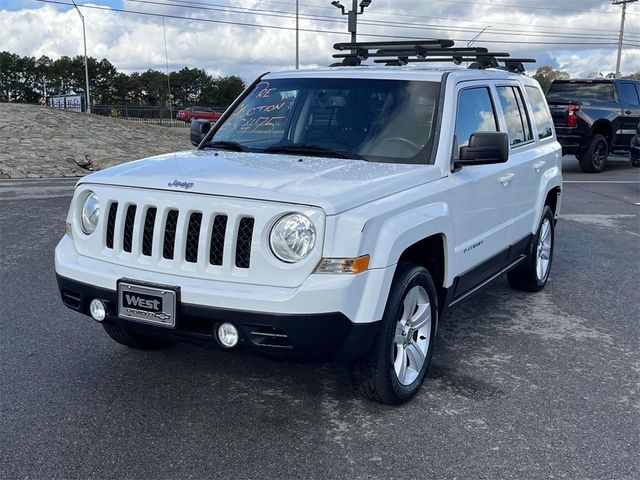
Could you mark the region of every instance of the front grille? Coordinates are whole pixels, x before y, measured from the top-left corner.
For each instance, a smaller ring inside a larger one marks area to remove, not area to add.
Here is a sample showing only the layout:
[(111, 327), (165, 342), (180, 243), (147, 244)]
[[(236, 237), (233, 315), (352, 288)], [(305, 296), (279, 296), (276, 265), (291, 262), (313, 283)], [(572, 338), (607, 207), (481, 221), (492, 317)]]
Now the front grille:
[(131, 253), (132, 249), (133, 235), (134, 224), (136, 211), (136, 205), (130, 205), (127, 209), (124, 228), (123, 237), (123, 251)]
[[(195, 268), (202, 273), (219, 275), (238, 269), (237, 274), (251, 267), (255, 224), (254, 218), (235, 211), (232, 215), (193, 210), (193, 206), (187, 209), (180, 210), (172, 206), (158, 204), (139, 204), (135, 202), (122, 200), (119, 204), (115, 201), (108, 203), (105, 230), (105, 248), (111, 250), (110, 255), (118, 256), (122, 251), (130, 254), (129, 260), (139, 258), (146, 265), (158, 264), (168, 268), (166, 261), (179, 262), (173, 265), (189, 266), (190, 272)], [(215, 270), (211, 267), (223, 267)]]
[(105, 244), (108, 249), (113, 249), (114, 245), (114, 234), (116, 217), (118, 208), (118, 202), (114, 202), (110, 205), (107, 222)]
[(148, 208), (146, 213), (145, 218), (143, 233), (142, 250), (142, 254), (146, 256), (151, 256), (153, 249), (153, 235), (154, 229), (157, 210), (155, 207)]
[(198, 257), (199, 238), (202, 219), (202, 213), (191, 213), (187, 231), (185, 251), (185, 260), (190, 263), (197, 263)]
[(177, 210), (169, 210), (166, 221), (165, 226), (163, 249), (163, 258), (168, 259), (173, 259), (174, 257), (175, 240), (176, 236), (177, 223), (179, 214)]
[(210, 244), (209, 264), (219, 266), (223, 264), (224, 247), (224, 242), (226, 231), (228, 217), (224, 214), (215, 216), (212, 228)]
[(240, 220), (237, 238), (235, 263), (238, 268), (249, 268), (251, 255), (251, 245), (253, 233), (254, 219), (246, 217)]

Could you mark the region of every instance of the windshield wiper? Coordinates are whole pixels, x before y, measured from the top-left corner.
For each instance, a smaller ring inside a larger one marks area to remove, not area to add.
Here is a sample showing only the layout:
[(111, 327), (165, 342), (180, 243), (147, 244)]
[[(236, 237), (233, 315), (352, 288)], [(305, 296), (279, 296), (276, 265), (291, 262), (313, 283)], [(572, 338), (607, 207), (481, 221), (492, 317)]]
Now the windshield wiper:
[(209, 143), (205, 146), (210, 147), (224, 149), (232, 150), (233, 151), (246, 152), (249, 150), (245, 146), (237, 142), (231, 141), (214, 141)]
[(262, 149), (264, 153), (284, 153), (305, 154), (312, 155), (333, 156), (341, 158), (356, 159), (363, 159), (360, 155), (345, 150), (326, 147), (321, 145), (307, 144), (285, 144), (281, 145), (276, 145)]

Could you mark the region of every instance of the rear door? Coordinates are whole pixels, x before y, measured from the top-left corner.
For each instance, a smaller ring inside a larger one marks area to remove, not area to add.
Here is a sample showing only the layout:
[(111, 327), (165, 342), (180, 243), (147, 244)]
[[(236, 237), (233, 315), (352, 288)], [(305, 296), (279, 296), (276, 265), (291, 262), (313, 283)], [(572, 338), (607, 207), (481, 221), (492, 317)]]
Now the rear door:
[(540, 176), (546, 161), (540, 158), (541, 154), (538, 150), (531, 119), (531, 115), (527, 108), (524, 93), (519, 83), (514, 81), (497, 84), (495, 88), (498, 100), (501, 129), (509, 134), (510, 152), (509, 156), (510, 172), (513, 176), (507, 192), (511, 197), (510, 201), (512, 222), (509, 229), (509, 244), (518, 246), (511, 251), (507, 262), (515, 260), (522, 250), (522, 246), (527, 244), (536, 213), (536, 200)]
[(622, 118), (618, 126), (614, 148), (628, 150), (632, 138), (636, 133), (638, 124), (640, 121), (640, 94), (638, 86), (640, 82), (628, 81), (620, 81), (616, 83), (618, 96), (622, 109)]

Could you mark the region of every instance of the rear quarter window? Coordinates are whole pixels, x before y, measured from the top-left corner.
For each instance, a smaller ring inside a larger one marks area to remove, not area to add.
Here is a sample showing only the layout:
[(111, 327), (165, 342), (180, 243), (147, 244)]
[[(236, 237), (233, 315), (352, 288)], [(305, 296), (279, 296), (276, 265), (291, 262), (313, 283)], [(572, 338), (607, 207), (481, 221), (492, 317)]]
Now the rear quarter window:
[(549, 114), (546, 102), (539, 89), (532, 86), (525, 86), (525, 90), (529, 99), (533, 118), (533, 122), (536, 126), (539, 139), (547, 138), (552, 136), (553, 132), (552, 120)]

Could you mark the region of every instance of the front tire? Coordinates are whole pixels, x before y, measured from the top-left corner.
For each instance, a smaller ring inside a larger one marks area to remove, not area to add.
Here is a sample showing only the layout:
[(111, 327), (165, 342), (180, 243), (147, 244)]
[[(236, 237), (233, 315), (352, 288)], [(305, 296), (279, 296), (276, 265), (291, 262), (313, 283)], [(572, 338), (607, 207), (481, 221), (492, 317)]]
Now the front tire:
[(535, 292), (541, 291), (545, 286), (548, 280), (553, 256), (554, 244), (554, 219), (552, 209), (547, 205), (545, 205), (541, 221), (537, 232), (529, 246), (526, 259), (519, 266), (507, 273), (507, 278), (510, 285), (513, 289), (522, 291)]
[(586, 173), (599, 173), (604, 170), (608, 156), (609, 148), (607, 140), (603, 135), (595, 134), (592, 138), (588, 149), (578, 156), (579, 164), (582, 171)]
[(157, 338), (142, 334), (129, 328), (118, 325), (103, 323), (103, 327), (108, 335), (115, 341), (130, 348), (144, 350), (156, 350), (170, 346), (173, 342), (166, 340)]
[(380, 329), (370, 352), (362, 358), (350, 365), (350, 376), (354, 386), (362, 395), (371, 400), (390, 405), (402, 404), (412, 398), (417, 392), (424, 381), (433, 351), (435, 334), (438, 318), (438, 309), (436, 289), (431, 276), (426, 269), (415, 264), (401, 263), (397, 268), (387, 302)]

